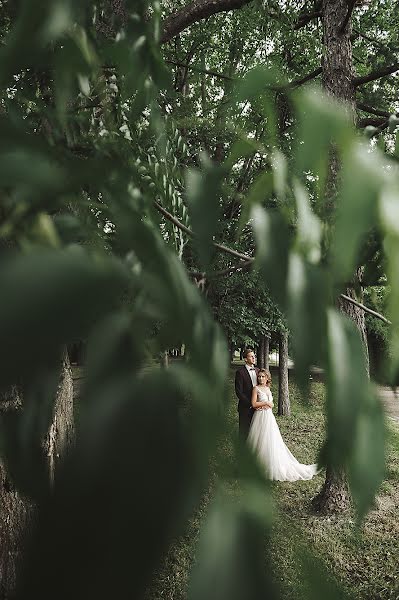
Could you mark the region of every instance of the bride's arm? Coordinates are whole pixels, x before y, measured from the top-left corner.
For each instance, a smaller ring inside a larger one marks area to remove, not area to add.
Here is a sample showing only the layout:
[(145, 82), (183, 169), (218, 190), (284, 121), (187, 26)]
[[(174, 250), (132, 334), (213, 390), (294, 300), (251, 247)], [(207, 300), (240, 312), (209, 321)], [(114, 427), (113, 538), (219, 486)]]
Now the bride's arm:
[(274, 406), (272, 393), (271, 392), (269, 388), (268, 396), (268, 400), (269, 398), (268, 403), (269, 407), (272, 408)]
[(260, 403), (257, 399), (257, 391), (255, 386), (252, 391), (251, 404), (254, 409), (269, 408), (271, 408), (270, 407), (269, 403), (265, 401)]

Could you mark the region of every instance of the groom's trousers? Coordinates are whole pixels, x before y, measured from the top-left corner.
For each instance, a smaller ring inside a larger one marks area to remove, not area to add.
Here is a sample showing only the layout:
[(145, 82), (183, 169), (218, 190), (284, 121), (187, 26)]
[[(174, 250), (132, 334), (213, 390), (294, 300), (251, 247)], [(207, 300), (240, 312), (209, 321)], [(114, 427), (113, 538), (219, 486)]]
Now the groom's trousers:
[(248, 409), (244, 410), (238, 410), (239, 416), (239, 431), (240, 437), (244, 440), (246, 440), (248, 436), (252, 419), (253, 413), (253, 409)]

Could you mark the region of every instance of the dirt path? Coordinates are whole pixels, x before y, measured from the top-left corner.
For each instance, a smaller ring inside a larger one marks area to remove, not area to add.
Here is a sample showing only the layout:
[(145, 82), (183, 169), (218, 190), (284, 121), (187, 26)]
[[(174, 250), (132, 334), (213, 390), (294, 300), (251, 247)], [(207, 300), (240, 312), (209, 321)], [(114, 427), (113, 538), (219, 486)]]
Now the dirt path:
[(388, 416), (394, 420), (399, 424), (399, 391), (398, 389), (395, 395), (392, 389), (388, 387), (378, 386), (378, 392)]

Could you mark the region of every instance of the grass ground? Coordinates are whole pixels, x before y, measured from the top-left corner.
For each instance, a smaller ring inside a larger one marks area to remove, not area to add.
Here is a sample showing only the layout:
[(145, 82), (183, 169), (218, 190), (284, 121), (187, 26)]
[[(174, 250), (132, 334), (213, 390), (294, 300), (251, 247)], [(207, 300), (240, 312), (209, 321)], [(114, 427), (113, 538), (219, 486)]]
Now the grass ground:
[[(331, 578), (339, 580), (346, 591), (354, 598), (364, 600), (393, 600), (399, 598), (398, 563), (399, 559), (399, 428), (394, 423), (389, 423), (388, 453), (386, 478), (376, 500), (375, 507), (369, 514), (360, 532), (356, 528), (352, 511), (333, 517), (321, 517), (312, 513), (310, 502), (323, 483), (323, 473), (308, 482), (284, 483), (276, 482), (272, 487), (278, 511), (273, 530), (272, 547), (272, 558), (275, 576), (279, 580), (284, 600), (307, 599), (306, 580), (297, 557), (298, 547), (310, 548), (327, 568)], [(324, 393), (324, 383), (312, 382), (308, 406), (301, 404), (294, 384), (290, 386), (292, 413), (290, 417), (277, 417), (281, 432), (287, 444), (299, 461), (306, 463), (315, 462), (323, 434), (324, 415), (323, 411)], [(183, 536), (174, 545), (157, 575), (152, 588), (148, 593), (148, 600), (184, 600), (187, 596), (187, 586), (192, 565), (195, 559), (196, 546), (202, 521), (205, 517), (211, 494), (210, 490)], [(229, 436), (235, 435), (237, 414), (233, 386), (233, 369), (230, 383)], [(222, 451), (228, 460), (232, 460), (232, 448), (230, 439), (226, 438)], [(277, 397), (276, 377), (271, 389)]]

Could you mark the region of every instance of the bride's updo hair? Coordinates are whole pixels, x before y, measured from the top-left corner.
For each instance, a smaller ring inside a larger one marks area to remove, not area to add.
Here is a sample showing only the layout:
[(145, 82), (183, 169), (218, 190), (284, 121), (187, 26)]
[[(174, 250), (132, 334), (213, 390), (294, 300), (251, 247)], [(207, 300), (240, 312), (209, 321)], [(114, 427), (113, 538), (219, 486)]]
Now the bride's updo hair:
[(270, 371), (267, 370), (263, 368), (261, 368), (258, 372), (257, 376), (257, 380), (259, 384), (259, 376), (260, 374), (264, 374), (266, 378), (266, 385), (270, 386), (272, 382)]

